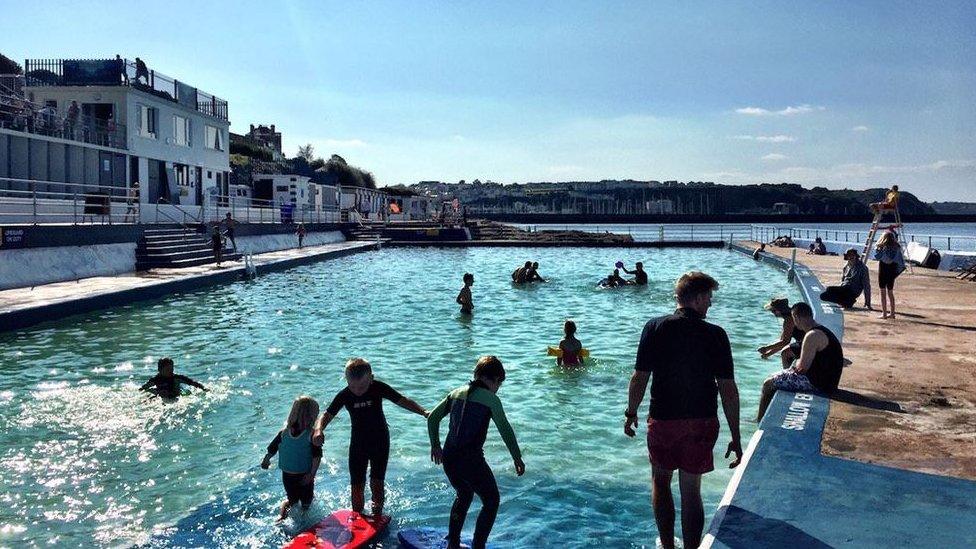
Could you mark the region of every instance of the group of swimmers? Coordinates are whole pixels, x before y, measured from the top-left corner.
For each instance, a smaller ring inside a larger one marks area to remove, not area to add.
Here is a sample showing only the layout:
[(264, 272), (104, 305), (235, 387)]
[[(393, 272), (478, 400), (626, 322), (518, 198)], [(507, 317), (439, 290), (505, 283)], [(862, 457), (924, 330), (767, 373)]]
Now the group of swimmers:
[[(635, 270), (631, 271), (626, 268), (623, 263), (618, 261), (615, 268), (609, 276), (600, 281), (598, 285), (602, 287), (616, 287), (632, 285), (640, 286), (647, 285), (648, 281), (648, 277), (646, 271), (644, 271), (642, 262), (637, 262), (635, 266)], [(621, 269), (628, 274), (634, 275), (634, 278), (629, 280), (623, 278), (620, 274)]]

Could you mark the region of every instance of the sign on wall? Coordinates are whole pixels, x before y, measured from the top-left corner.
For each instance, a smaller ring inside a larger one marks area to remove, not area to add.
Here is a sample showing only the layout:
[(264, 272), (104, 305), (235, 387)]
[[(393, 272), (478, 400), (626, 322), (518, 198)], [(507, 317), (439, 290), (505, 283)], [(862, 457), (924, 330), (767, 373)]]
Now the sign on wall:
[(27, 229), (21, 228), (0, 228), (0, 249), (17, 248), (21, 248), (26, 246)]

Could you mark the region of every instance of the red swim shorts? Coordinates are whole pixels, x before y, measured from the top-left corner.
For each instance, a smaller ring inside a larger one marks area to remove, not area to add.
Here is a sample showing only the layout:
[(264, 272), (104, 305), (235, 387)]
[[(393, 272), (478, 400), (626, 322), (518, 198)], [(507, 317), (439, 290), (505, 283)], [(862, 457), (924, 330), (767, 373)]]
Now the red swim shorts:
[(648, 419), (647, 442), (650, 462), (654, 467), (664, 470), (679, 470), (694, 474), (703, 474), (713, 470), (713, 450), (719, 434), (719, 422), (716, 417), (706, 418), (663, 420)]

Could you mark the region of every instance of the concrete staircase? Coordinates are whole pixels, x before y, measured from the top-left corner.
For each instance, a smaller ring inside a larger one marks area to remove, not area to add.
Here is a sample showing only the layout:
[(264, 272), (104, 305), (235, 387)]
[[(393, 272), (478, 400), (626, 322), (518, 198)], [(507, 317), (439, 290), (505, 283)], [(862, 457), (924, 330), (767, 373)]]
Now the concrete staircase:
[(342, 231), (348, 241), (361, 241), (376, 242), (378, 238), (381, 243), (387, 242), (391, 239), (383, 237), (382, 226), (375, 226), (367, 224), (357, 224)]
[[(143, 235), (139, 240), (136, 252), (136, 271), (143, 271), (155, 268), (183, 268), (216, 263), (209, 239), (202, 234), (191, 230), (180, 228), (160, 228), (158, 229), (146, 229)], [(241, 254), (232, 252), (230, 248), (224, 247), (222, 261), (235, 261), (241, 259)]]

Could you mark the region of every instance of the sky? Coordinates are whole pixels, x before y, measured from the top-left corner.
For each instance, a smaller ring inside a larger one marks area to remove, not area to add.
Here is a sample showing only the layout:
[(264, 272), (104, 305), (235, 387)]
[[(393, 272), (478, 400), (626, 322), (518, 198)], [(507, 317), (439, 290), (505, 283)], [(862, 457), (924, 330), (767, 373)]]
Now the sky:
[(896, 184), (925, 200), (976, 201), (976, 2), (828, 1), (731, 2), (518, 1), (386, 2), (264, 1), (210, 2), (0, 2), (0, 52), (14, 59), (140, 57), (152, 68), (229, 100), (232, 132), (245, 133), (250, 123), (276, 124), (289, 157), (303, 144), (312, 143), (318, 156), (338, 155), (374, 173), (381, 186), (425, 180), (521, 182), (617, 179), (702, 181), (735, 184), (787, 182), (832, 188), (872, 188)]

